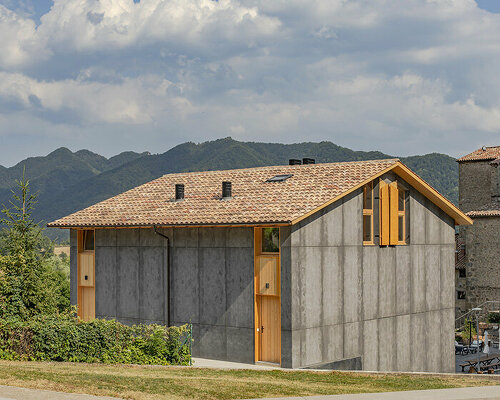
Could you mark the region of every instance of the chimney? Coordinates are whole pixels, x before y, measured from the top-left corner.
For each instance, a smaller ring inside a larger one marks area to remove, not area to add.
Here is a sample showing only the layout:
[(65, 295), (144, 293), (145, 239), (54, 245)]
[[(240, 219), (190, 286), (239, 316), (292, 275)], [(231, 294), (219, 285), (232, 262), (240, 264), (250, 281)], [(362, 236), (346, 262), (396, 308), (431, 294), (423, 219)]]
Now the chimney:
[(315, 159), (311, 158), (303, 158), (302, 162), (304, 165), (309, 164), (315, 164)]
[(175, 187), (175, 199), (176, 201), (180, 201), (184, 200), (184, 184), (176, 184)]
[(223, 181), (222, 184), (222, 198), (225, 199), (230, 199), (232, 196), (232, 183), (228, 181)]
[(299, 159), (289, 159), (289, 165), (301, 165), (301, 160)]

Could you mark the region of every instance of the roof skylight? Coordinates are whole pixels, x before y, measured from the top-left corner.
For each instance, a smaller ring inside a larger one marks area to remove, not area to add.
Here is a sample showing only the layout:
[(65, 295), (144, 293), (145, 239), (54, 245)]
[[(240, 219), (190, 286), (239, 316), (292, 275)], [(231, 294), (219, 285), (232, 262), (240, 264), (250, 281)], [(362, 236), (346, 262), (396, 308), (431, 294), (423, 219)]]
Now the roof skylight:
[(277, 175), (273, 177), (268, 179), (266, 182), (280, 182), (284, 181), (293, 176), (292, 174), (286, 174), (284, 175)]

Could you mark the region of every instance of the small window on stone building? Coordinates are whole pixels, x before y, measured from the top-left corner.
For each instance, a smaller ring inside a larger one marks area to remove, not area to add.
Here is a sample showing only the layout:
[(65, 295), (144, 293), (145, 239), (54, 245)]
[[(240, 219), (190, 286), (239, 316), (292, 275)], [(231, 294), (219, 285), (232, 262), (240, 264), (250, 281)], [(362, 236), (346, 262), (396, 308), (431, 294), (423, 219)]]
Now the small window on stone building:
[(459, 270), (459, 277), (462, 278), (466, 278), (466, 270), (462, 268), (462, 269)]
[(457, 293), (457, 298), (458, 300), (462, 300), (466, 299), (466, 292), (464, 291), (458, 290)]
[(373, 229), (373, 181), (363, 187), (363, 244), (368, 245), (373, 244), (373, 238), (374, 234)]
[(262, 253), (275, 253), (279, 252), (279, 228), (273, 228), (270, 227), (266, 228), (262, 228)]

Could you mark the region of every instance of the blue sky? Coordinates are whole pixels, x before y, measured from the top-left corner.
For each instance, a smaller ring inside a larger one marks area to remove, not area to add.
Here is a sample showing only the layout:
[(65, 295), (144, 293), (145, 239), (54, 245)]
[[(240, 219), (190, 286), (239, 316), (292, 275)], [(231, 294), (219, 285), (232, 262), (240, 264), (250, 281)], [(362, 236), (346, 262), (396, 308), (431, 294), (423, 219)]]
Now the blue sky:
[(73, 0), (0, 0), (0, 165), (9, 166), (26, 157), (45, 154), (62, 145), (74, 150), (86, 148), (108, 156), (127, 150), (162, 152), (184, 141), (198, 142), (229, 136), (239, 140), (290, 142), (330, 140), (345, 147), (402, 155), (442, 152), (457, 156), (485, 145), (500, 144), (500, 0), (445, 0), (275, 0)]

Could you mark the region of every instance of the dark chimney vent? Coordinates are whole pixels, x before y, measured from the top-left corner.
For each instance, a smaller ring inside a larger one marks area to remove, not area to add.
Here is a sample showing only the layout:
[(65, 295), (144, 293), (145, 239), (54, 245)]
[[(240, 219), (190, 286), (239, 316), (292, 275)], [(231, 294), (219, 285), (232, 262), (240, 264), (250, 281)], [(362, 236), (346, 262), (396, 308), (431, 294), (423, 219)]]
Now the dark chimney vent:
[(223, 181), (222, 184), (222, 198), (224, 199), (228, 199), (232, 197), (232, 183), (228, 181)]
[(311, 158), (303, 158), (302, 162), (303, 162), (304, 165), (309, 164), (315, 164), (315, 159)]
[(301, 165), (301, 160), (299, 159), (289, 159), (289, 165)]
[(176, 184), (175, 187), (175, 200), (178, 201), (184, 200), (184, 184)]

